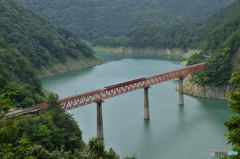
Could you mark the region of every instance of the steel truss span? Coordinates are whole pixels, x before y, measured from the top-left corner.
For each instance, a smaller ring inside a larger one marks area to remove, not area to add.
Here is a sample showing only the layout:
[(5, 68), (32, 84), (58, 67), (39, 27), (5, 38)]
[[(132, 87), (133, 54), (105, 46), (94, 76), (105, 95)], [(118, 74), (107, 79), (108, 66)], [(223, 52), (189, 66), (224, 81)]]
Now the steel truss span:
[[(57, 101), (61, 101), (62, 107), (65, 111), (66, 111), (83, 106), (93, 103), (101, 102), (102, 101), (109, 98), (113, 97), (130, 92), (140, 89), (144, 88), (163, 82), (188, 75), (197, 72), (201, 71), (206, 69), (205, 64), (206, 63), (201, 63), (195, 65), (189, 66), (182, 69), (177, 70), (157, 75), (149, 77), (142, 77), (137, 80), (129, 80), (133, 82), (132, 83), (128, 81), (119, 84), (115, 84), (110, 86), (108, 86), (103, 89), (99, 89), (80, 94), (60, 99)], [(42, 103), (42, 104), (37, 105), (34, 107), (42, 108), (46, 108), (47, 104), (46, 103)]]

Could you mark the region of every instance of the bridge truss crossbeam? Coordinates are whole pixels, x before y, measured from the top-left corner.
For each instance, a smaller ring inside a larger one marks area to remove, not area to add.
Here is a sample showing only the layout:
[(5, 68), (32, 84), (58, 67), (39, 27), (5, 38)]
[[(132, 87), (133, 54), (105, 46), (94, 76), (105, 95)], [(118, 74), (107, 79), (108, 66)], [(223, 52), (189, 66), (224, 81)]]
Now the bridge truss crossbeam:
[[(85, 96), (86, 93), (81, 94), (61, 99), (60, 99), (63, 109), (66, 111), (80, 107), (93, 103), (95, 103), (103, 101), (106, 99), (110, 98), (127, 93), (140, 89), (152, 86), (153, 85), (160, 83), (180, 77), (181, 77), (194, 73), (201, 71), (205, 69), (205, 63), (201, 63), (199, 64), (193, 65), (182, 69), (150, 77), (146, 78), (144, 80), (118, 87), (110, 89), (100, 89), (92, 91), (86, 95)], [(47, 104), (43, 103), (43, 104), (37, 105), (34, 107), (46, 107)]]

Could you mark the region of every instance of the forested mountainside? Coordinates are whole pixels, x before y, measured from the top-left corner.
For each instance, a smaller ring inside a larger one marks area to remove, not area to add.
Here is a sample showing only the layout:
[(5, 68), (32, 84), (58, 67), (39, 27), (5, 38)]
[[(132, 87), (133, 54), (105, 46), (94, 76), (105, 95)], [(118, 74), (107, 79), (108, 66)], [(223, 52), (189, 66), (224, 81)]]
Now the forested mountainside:
[(94, 52), (92, 48), (80, 40), (68, 30), (61, 28), (57, 28), (48, 22), (43, 18), (34, 12), (21, 6), (14, 0), (1, 0), (0, 3), (0, 73), (0, 92), (17, 92), (18, 95), (13, 98), (18, 102), (20, 108), (32, 105), (34, 100), (35, 104), (44, 102), (45, 98), (42, 89), (41, 81), (37, 74), (39, 69), (43, 67), (50, 67), (59, 63), (60, 61), (63, 65), (70, 58), (88, 61), (95, 58), (93, 55)]
[(203, 58), (203, 54), (202, 53), (198, 54), (193, 54), (188, 61), (187, 65), (190, 65), (201, 62), (206, 61), (207, 70), (202, 71), (198, 73), (194, 80), (200, 85), (220, 86), (226, 84), (229, 79), (230, 81), (232, 71), (236, 71), (240, 68), (234, 68), (234, 70), (232, 64), (233, 56), (235, 55), (239, 48), (240, 44), (240, 13), (232, 19), (221, 27), (213, 31), (208, 37), (206, 42), (204, 46), (204, 50), (207, 50), (212, 52), (212, 57), (208, 59)]
[(165, 12), (160, 11), (154, 12), (156, 11), (137, 11), (121, 3), (116, 0), (72, 0), (68, 1), (62, 0), (48, 1), (50, 0), (17, 0), (18, 3), (32, 10), (37, 12), (44, 17), (53, 24), (67, 29), (73, 32), (78, 38), (88, 40), (92, 40), (98, 38), (98, 37), (109, 36), (115, 37), (126, 34), (131, 28), (143, 26), (154, 25), (158, 24), (169, 25), (176, 17)]
[(116, 47), (120, 46), (133, 47), (143, 48), (147, 47), (160, 48), (181, 48), (185, 49), (192, 48), (202, 48), (206, 40), (208, 35), (215, 29), (225, 24), (240, 12), (240, 0), (237, 0), (213, 15), (206, 20), (206, 23), (179, 24), (176, 24), (168, 27), (168, 26), (157, 25), (157, 26), (142, 27), (133, 29), (124, 36), (121, 36), (117, 38), (109, 37), (102, 37), (97, 39), (93, 41), (93, 46), (99, 45), (101, 46)]
[(83, 55), (86, 56), (92, 56), (93, 52), (92, 48), (80, 40), (70, 32), (68, 30), (61, 28), (57, 28), (48, 22), (43, 18), (34, 12), (23, 7), (13, 0), (0, 0), (0, 15), (1, 13), (0, 22), (0, 36), (9, 44), (13, 47), (18, 49), (21, 53), (24, 56), (37, 68), (38, 68), (44, 65), (48, 65), (52, 62), (59, 60), (64, 62), (66, 59), (66, 55), (75, 58), (77, 58)]
[[(163, 1), (159, 2), (152, 1), (148, 2), (144, 0), (125, 2), (127, 1), (109, 0), (72, 0), (68, 1), (60, 0), (51, 1), (47, 0), (15, 0), (20, 4), (39, 13), (41, 15), (56, 26), (60, 26), (73, 32), (78, 38), (88, 40), (93, 40), (99, 37), (109, 36), (112, 37), (117, 37), (125, 34), (133, 28), (144, 26), (157, 25), (170, 25), (176, 23), (183, 23), (197, 21), (195, 17), (187, 17), (186, 15), (193, 15), (193, 12), (203, 16), (199, 19), (205, 19), (234, 0), (218, 1), (220, 0), (212, 0), (207, 4), (208, 2), (197, 0), (191, 0), (192, 7), (188, 12), (186, 9), (190, 4), (186, 0), (180, 3), (176, 0), (167, 1), (165, 6)], [(130, 3), (135, 4), (139, 3), (140, 6), (147, 6), (146, 9), (137, 10), (135, 6), (128, 4)], [(179, 11), (173, 12), (173, 11), (177, 7), (184, 10), (184, 17)], [(150, 6), (156, 6), (160, 9), (154, 9)], [(167, 13), (170, 9), (172, 12), (171, 12)], [(167, 4), (168, 8), (165, 8)]]
[(19, 103), (19, 107), (24, 107), (29, 106), (33, 104), (33, 100), (36, 103), (41, 103), (45, 102), (45, 98), (43, 93), (42, 90), (42, 85), (41, 81), (31, 63), (22, 55), (20, 51), (14, 48), (12, 48), (2, 39), (0, 39), (0, 93), (18, 92), (17, 93), (17, 95), (13, 98)]
[(234, 55), (237, 51), (239, 47), (240, 43), (240, 10), (240, 0), (238, 0), (228, 6), (215, 14), (207, 20), (205, 24), (198, 23), (190, 24), (179, 24), (168, 27), (164, 26), (154, 26), (137, 28), (130, 31), (126, 36), (122, 36), (117, 38), (106, 37), (97, 39), (93, 41), (93, 46), (97, 45), (114, 47), (119, 46), (131, 47), (140, 48), (150, 47), (155, 48), (181, 48), (185, 49), (194, 48), (198, 48), (202, 49), (206, 51), (211, 51), (213, 55), (210, 59), (206, 59), (203, 57), (203, 53), (195, 54), (189, 59), (188, 66), (197, 63), (202, 62), (206, 60), (207, 70), (199, 72), (193, 80), (202, 86), (207, 85), (216, 86), (220, 86), (226, 84), (231, 77), (232, 70), (232, 66), (231, 61)]
[(240, 13), (227, 23), (221, 27), (213, 31), (208, 37), (206, 42), (204, 46), (204, 50), (212, 51), (212, 58), (206, 59), (203, 55), (203, 51), (199, 54), (193, 54), (188, 60), (187, 66), (205, 61), (207, 69), (198, 73), (194, 73), (194, 78), (189, 80), (188, 78), (184, 80), (184, 93), (200, 97), (209, 98), (215, 98), (220, 99), (229, 100), (227, 93), (237, 91), (236, 86), (230, 78), (232, 73), (240, 71), (240, 62), (239, 64), (240, 58)]
[(186, 22), (189, 22), (190, 20), (194, 20), (194, 19), (200, 22), (204, 22), (208, 17), (212, 15), (216, 12), (225, 7), (230, 3), (236, 1), (234, 0), (228, 0), (230, 1), (222, 0), (180, 0), (182, 1), (176, 0), (126, 0), (118, 0), (121, 2), (138, 10), (151, 10), (164, 11), (172, 15), (180, 15), (178, 16), (183, 17), (182, 20)]
[[(45, 97), (41, 81), (37, 73), (40, 68), (46, 66), (57, 65), (56, 62), (60, 62), (63, 65), (71, 59), (77, 59), (89, 62), (94, 58), (92, 48), (87, 45), (78, 39), (70, 32), (64, 29), (55, 27), (46, 21), (41, 17), (35, 13), (19, 5), (13, 0), (1, 0), (0, 3), (0, 92), (0, 159), (50, 158), (54, 159), (61, 158), (67, 159), (74, 158), (120, 158), (112, 148), (109, 151), (105, 150), (103, 142), (94, 138), (90, 140), (87, 147), (82, 139), (82, 133), (76, 120), (68, 113), (63, 111), (61, 103), (56, 101), (59, 99), (58, 95), (51, 92)], [(37, 115), (30, 115), (23, 117), (17, 116), (9, 118), (9, 110), (14, 108), (32, 106), (33, 102), (35, 104), (47, 102), (48, 106)], [(132, 159), (136, 158), (133, 155)]]

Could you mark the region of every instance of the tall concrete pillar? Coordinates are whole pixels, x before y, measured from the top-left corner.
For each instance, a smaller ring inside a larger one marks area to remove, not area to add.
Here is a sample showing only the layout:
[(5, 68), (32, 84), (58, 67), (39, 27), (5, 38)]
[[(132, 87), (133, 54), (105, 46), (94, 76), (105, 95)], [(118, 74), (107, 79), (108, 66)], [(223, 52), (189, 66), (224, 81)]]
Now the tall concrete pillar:
[(149, 112), (149, 104), (148, 93), (148, 89), (151, 87), (145, 87), (144, 90), (144, 120), (149, 120), (150, 119)]
[(184, 104), (183, 91), (183, 77), (179, 77), (179, 105), (183, 105)]
[(102, 102), (97, 102), (97, 139), (103, 139), (104, 138), (103, 131), (103, 126), (102, 111)]

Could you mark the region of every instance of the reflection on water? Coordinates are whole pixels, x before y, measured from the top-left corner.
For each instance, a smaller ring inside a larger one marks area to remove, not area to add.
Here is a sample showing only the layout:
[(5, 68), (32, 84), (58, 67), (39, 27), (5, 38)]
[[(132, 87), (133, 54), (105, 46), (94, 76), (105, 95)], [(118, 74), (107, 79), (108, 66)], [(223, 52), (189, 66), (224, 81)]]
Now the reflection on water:
[[(107, 149), (113, 147), (121, 157), (130, 156), (136, 151), (138, 159), (144, 159), (148, 158), (155, 159), (164, 158), (193, 159), (191, 158), (201, 159), (211, 158), (210, 154), (210, 150), (229, 151), (231, 147), (226, 145), (227, 142), (223, 134), (227, 129), (221, 124), (232, 116), (232, 112), (227, 109), (228, 101), (200, 98), (184, 95), (184, 106), (178, 106), (178, 93), (174, 89), (178, 82), (173, 80), (152, 86), (149, 92), (150, 120), (143, 120), (143, 89), (105, 100), (103, 104), (103, 114), (104, 142)], [(88, 91), (135, 78), (154, 75), (182, 68), (182, 65), (175, 65), (186, 59), (179, 56), (128, 54), (124, 54), (96, 53), (96, 56), (102, 58), (106, 63), (98, 66), (42, 79), (44, 89), (58, 93), (61, 98), (75, 94), (75, 92), (80, 93)], [(69, 111), (77, 121), (83, 133), (83, 141), (88, 142), (89, 138), (96, 136), (96, 104), (91, 104), (86, 106)]]
[[(156, 60), (160, 61), (163, 60), (174, 61), (174, 64), (179, 64), (181, 61), (186, 60), (181, 56), (176, 56), (162, 55), (152, 54), (148, 55), (144, 54), (120, 54), (110, 53), (98, 52), (95, 56), (100, 58), (102, 59), (106, 62), (116, 61), (126, 59), (130, 59), (151, 60)], [(177, 61), (179, 62), (176, 62)]]

